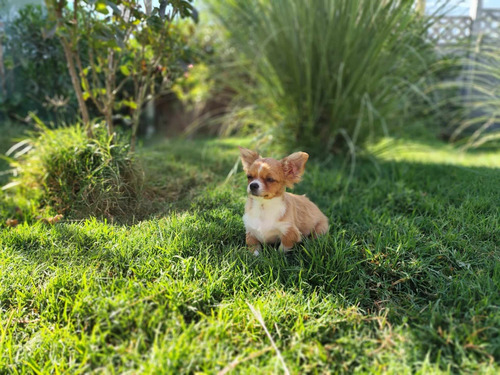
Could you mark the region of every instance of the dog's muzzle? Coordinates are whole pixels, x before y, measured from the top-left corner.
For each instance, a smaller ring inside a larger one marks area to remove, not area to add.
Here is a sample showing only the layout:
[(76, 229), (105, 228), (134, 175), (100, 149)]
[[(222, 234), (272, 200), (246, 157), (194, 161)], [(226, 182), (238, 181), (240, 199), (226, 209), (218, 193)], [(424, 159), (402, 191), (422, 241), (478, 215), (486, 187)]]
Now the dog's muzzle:
[(261, 186), (259, 182), (255, 181), (252, 181), (248, 186), (248, 192), (255, 196), (259, 196), (260, 190), (261, 190)]

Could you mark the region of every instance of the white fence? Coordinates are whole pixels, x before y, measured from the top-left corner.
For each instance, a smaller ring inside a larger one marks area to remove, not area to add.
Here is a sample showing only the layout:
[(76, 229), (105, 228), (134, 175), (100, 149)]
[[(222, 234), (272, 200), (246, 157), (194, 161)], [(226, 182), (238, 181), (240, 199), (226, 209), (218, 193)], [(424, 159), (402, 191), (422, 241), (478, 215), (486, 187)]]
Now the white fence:
[(434, 24), (430, 30), (430, 38), (436, 41), (438, 46), (448, 46), (479, 39), (484, 42), (495, 43), (500, 47), (500, 9), (480, 9), (476, 12), (471, 12), (471, 16), (444, 16), (436, 19)]
[(483, 34), (484, 38), (491, 39), (492, 41), (496, 40), (500, 45), (500, 9), (488, 9), (482, 11), (480, 15), (476, 20), (477, 32)]
[(472, 33), (472, 28), (473, 20), (468, 16), (449, 16), (445, 17), (441, 17), (434, 20), (434, 24), (431, 28), (429, 37), (436, 42), (438, 46), (455, 45), (469, 40)]

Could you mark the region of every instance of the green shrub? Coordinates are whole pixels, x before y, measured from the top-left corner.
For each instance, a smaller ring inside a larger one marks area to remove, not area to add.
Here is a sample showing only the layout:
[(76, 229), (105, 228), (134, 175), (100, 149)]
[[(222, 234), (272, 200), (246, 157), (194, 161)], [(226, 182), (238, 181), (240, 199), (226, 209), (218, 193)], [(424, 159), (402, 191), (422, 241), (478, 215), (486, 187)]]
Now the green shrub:
[(265, 120), (275, 139), (288, 148), (304, 147), (309, 151), (331, 151), (347, 145), (361, 145), (374, 136), (386, 133), (397, 126), (405, 124), (415, 113), (417, 103), (422, 102), (420, 85), (426, 80), (428, 67), (435, 57), (432, 46), (424, 41), (429, 23), (415, 12), (411, 1), (395, 0), (378, 1), (364, 0), (233, 0), (224, 2), (212, 2), (212, 9), (228, 32), (230, 42), (243, 56), (245, 73), (236, 85), (264, 116)]
[(46, 38), (43, 32), (46, 28), (48, 23), (46, 12), (42, 11), (42, 6), (28, 5), (19, 10), (18, 15), (11, 21), (5, 23), (5, 34), (2, 42), (4, 50), (4, 62), (6, 70), (5, 85), (6, 93), (0, 92), (0, 113), (17, 119), (23, 118), (31, 111), (36, 112), (41, 119), (53, 121), (75, 121), (76, 102), (67, 68), (63, 50), (59, 41), (53, 38)]
[(107, 135), (104, 127), (96, 127), (95, 139), (88, 139), (80, 126), (65, 127), (53, 130), (46, 127), (39, 122), (40, 131), (31, 135), (28, 139), (16, 145), (10, 152), (18, 156), (11, 161), (17, 175), (9, 185), (16, 189), (16, 195), (25, 199), (38, 202), (40, 208), (50, 209), (77, 218), (93, 215), (111, 218), (132, 212), (140, 201), (143, 184), (142, 172), (130, 155), (127, 145), (116, 138), (112, 141)]

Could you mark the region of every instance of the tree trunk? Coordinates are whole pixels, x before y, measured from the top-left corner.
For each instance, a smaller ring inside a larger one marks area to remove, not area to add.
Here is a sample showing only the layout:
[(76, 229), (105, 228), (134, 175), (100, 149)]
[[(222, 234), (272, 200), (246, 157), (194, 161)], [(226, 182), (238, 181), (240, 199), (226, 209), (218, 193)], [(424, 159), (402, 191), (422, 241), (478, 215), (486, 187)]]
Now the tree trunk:
[(135, 152), (135, 149), (137, 137), (137, 133), (140, 120), (140, 116), (141, 112), (139, 108), (139, 107), (134, 110), (134, 112), (132, 118), (132, 131), (130, 145), (130, 152)]
[(113, 119), (112, 109), (110, 106), (106, 106), (105, 113), (105, 120), (107, 125), (108, 135), (109, 137), (113, 137), (114, 136), (114, 132)]
[(142, 82), (142, 85), (139, 87), (138, 94), (135, 101), (137, 107), (134, 111), (132, 119), (132, 130), (130, 150), (132, 152), (134, 152), (136, 143), (137, 133), (140, 121), (140, 116), (142, 111), (142, 107), (145, 101), (147, 91), (146, 82)]
[(108, 54), (108, 70), (105, 83), (106, 89), (107, 99), (106, 103), (104, 107), (108, 133), (108, 136), (114, 137), (114, 126), (112, 117), (115, 94), (114, 92), (115, 88), (114, 59), (114, 53), (111, 49)]
[(145, 10), (147, 16), (150, 16), (152, 12), (152, 0), (144, 0)]
[[(75, 64), (75, 52), (72, 51), (70, 42), (63, 36), (59, 36), (64, 52), (68, 68), (72, 83), (77, 99), (87, 137), (92, 138), (93, 134), (92, 127), (91, 127), (89, 114), (83, 95), (78, 73)], [(51, 1), (49, 0), (45, 0), (44, 2), (50, 14), (55, 17), (57, 23), (57, 27), (60, 27), (63, 19), (63, 10), (66, 5), (66, 1), (62, 0)], [(76, 31), (76, 18), (78, 6), (78, 0), (74, 0), (74, 23), (75, 21), (74, 31)]]
[(67, 40), (62, 37), (60, 39), (62, 44), (66, 59), (68, 68), (70, 75), (72, 83), (77, 99), (82, 117), (82, 120), (88, 137), (92, 139), (93, 135), (88, 110), (84, 99), (80, 83), (76, 69), (74, 60), (73, 53)]
[(2, 42), (3, 34), (2, 30), (3, 28), (3, 24), (4, 23), (0, 22), (0, 72), (1, 88), (1, 92), (2, 96), (6, 97), (6, 81), (5, 83), (6, 77), (4, 64), (3, 55), (3, 49)]

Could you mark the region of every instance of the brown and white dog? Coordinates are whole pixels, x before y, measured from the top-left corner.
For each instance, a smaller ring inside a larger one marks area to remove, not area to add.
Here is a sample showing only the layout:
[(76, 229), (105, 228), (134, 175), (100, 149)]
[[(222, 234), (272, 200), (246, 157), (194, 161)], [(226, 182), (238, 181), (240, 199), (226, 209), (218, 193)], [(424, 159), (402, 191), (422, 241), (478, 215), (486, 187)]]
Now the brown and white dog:
[(263, 158), (255, 151), (239, 147), (243, 168), (247, 175), (248, 181), (247, 189), (248, 197), (243, 218), (246, 230), (246, 243), (256, 256), (258, 255), (262, 243), (274, 243), (281, 240), (280, 249), (288, 251), (305, 236), (325, 234), (328, 230), (328, 218), (304, 195), (296, 195), (286, 192), (286, 187), (290, 188), (301, 180), (309, 154), (302, 152), (296, 152), (279, 161), (271, 158)]

